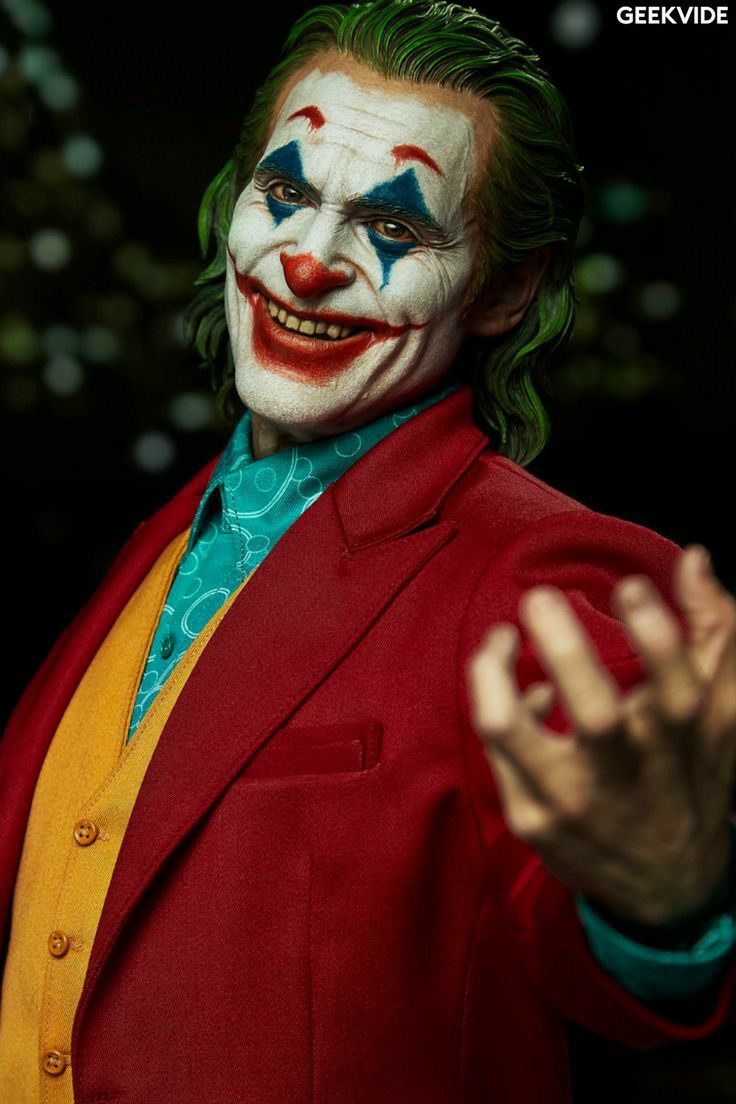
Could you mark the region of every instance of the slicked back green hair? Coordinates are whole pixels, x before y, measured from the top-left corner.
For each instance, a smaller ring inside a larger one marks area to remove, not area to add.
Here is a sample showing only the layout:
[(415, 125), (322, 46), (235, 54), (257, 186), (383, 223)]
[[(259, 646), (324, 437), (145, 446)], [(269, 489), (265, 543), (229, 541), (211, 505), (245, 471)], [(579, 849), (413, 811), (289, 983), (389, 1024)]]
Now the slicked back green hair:
[(480, 255), (478, 290), (541, 246), (549, 249), (550, 261), (536, 296), (521, 322), (509, 333), (495, 339), (469, 339), (460, 355), (460, 370), (473, 386), (476, 415), (497, 449), (523, 465), (534, 459), (548, 438), (549, 422), (540, 397), (546, 361), (569, 339), (574, 317), (572, 250), (583, 206), (582, 168), (576, 165), (567, 106), (530, 48), (477, 11), (440, 0), (367, 0), (352, 5), (334, 4), (316, 6), (297, 19), (285, 41), (282, 58), (257, 91), (233, 156), (206, 189), (199, 212), (199, 239), (204, 258), (213, 246), (216, 254), (197, 279), (198, 289), (184, 317), (187, 340), (205, 360), (226, 411), (233, 417), (239, 409), (224, 307), (227, 238), (234, 205), (266, 146), (279, 93), (294, 72), (318, 54), (335, 49), (391, 79), (445, 86), (486, 98), (493, 104), (497, 133), (492, 156), (477, 197), (485, 233)]

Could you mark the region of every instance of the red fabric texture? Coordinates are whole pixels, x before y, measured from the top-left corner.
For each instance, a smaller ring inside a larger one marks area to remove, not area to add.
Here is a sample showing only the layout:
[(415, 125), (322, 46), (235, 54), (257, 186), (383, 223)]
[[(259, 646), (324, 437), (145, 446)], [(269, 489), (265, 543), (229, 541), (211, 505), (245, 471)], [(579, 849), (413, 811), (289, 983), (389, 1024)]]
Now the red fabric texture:
[[(469, 657), (493, 622), (514, 619), (523, 589), (542, 581), (564, 588), (622, 686), (635, 682), (642, 672), (609, 605), (611, 584), (624, 573), (646, 572), (668, 596), (677, 547), (647, 529), (592, 512), (495, 454), (473, 422), (469, 390), (464, 387), (401, 426), (362, 458), (295, 523), (242, 591), (206, 648), (166, 725), (136, 803), (103, 911), (75, 1024), (71, 1062), (76, 1103), (265, 1104), (566, 1104), (570, 1101), (564, 1031), (566, 1018), (634, 1047), (705, 1036), (727, 1013), (734, 974), (724, 981), (718, 1008), (706, 1023), (687, 1028), (659, 1018), (604, 975), (589, 951), (569, 893), (504, 826), (489, 764), (469, 722), (465, 671)], [(190, 523), (211, 465), (132, 537), (100, 589), (64, 637), (22, 700), (0, 747), (0, 890), (9, 902), (35, 779), (64, 706), (118, 612), (169, 540)], [(518, 666), (523, 685), (541, 674), (527, 642)]]

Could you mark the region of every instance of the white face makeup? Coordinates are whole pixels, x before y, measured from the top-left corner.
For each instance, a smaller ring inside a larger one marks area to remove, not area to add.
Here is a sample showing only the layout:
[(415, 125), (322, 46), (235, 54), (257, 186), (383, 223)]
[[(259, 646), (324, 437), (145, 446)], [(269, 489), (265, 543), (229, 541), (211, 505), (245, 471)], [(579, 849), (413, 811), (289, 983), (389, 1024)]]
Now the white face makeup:
[(471, 114), (446, 104), (420, 86), (359, 84), (343, 71), (311, 69), (290, 91), (253, 179), (238, 197), (229, 234), (225, 306), (239, 395), (251, 410), (305, 438), (339, 432), (377, 417), (430, 389), (447, 372), (463, 337), (461, 318), (466, 306), (474, 256), (467, 211), (462, 208), (476, 162), (475, 128)]

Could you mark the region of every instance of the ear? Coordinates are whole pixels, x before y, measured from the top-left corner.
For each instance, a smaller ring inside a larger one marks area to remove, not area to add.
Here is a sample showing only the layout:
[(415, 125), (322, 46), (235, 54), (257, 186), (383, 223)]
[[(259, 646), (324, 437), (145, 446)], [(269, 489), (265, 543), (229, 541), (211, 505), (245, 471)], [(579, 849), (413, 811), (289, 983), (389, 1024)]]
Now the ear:
[(500, 335), (509, 331), (520, 322), (527, 308), (535, 296), (550, 259), (549, 248), (541, 247), (534, 250), (519, 264), (500, 273), (482, 291), (471, 305), (466, 316), (466, 333), (473, 336), (488, 337)]

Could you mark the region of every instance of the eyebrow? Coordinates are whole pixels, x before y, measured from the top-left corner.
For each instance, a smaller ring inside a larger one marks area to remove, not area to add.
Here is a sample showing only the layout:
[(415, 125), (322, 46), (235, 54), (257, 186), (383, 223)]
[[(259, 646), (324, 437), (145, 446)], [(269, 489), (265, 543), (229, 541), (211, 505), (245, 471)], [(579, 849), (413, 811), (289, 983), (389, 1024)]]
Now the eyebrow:
[(407, 144), (402, 144), (394, 147), (391, 152), (396, 159), (398, 163), (413, 160), (423, 164), (440, 176), (444, 176), (443, 171), (432, 157), (422, 148), (415, 145)]
[(301, 117), (305, 118), (308, 122), (310, 131), (318, 129), (325, 125), (325, 117), (319, 108), (315, 105), (309, 105), (294, 112), (285, 120), (288, 122)]
[(413, 205), (398, 201), (374, 198), (369, 195), (352, 197), (346, 205), (352, 214), (364, 214), (383, 215), (389, 218), (406, 219), (425, 228), (428, 232), (437, 237), (445, 237), (446, 233), (441, 225), (425, 210), (421, 210)]

